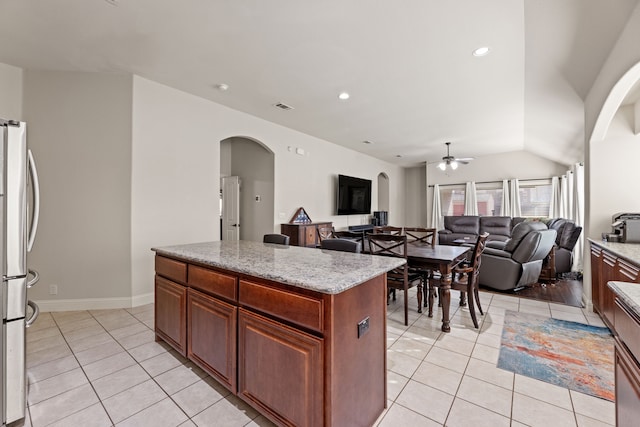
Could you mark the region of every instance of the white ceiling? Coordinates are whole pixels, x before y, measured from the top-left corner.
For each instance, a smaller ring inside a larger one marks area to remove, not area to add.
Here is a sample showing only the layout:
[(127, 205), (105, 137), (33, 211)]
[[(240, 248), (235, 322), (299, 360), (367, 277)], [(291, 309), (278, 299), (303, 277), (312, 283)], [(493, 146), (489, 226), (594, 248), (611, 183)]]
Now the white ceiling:
[[(566, 165), (583, 158), (583, 100), (638, 0), (326, 0), (318, 2), (295, 0), (117, 0), (115, 7), (105, 0), (3, 0), (0, 21), (0, 62), (30, 69), (43, 69), (133, 73), (332, 142), (405, 166), (435, 161), (446, 154), (445, 141), (452, 141), (451, 154), (459, 157), (480, 156), (523, 149)], [(473, 49), (489, 45), (490, 55), (480, 58), (473, 57)], [(282, 112), (271, 105), (282, 101), (295, 109)], [(351, 100), (339, 101), (337, 96), (342, 90), (351, 93)], [(213, 88), (218, 82), (230, 85), (226, 93)]]

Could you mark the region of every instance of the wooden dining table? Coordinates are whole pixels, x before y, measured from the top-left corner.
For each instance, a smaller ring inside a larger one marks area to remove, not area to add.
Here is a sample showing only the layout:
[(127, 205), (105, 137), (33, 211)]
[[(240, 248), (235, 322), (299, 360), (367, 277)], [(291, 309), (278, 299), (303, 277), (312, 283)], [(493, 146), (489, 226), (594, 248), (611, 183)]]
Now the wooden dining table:
[(442, 332), (450, 332), (450, 321), (449, 317), (450, 309), (450, 293), (453, 268), (466, 259), (467, 252), (473, 248), (466, 246), (430, 245), (407, 244), (407, 261), (410, 267), (414, 267), (422, 269), (438, 270), (442, 277), (441, 281), (440, 294), (443, 315), (442, 320)]

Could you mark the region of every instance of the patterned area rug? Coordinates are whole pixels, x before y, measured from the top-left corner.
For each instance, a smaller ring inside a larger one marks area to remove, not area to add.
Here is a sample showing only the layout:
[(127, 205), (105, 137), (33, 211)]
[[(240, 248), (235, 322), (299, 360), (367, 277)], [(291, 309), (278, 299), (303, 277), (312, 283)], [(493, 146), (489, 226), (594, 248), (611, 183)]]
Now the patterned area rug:
[(513, 372), (580, 392), (613, 401), (614, 397), (614, 340), (607, 328), (591, 326), (580, 323), (549, 318), (526, 313), (506, 311), (498, 367)]

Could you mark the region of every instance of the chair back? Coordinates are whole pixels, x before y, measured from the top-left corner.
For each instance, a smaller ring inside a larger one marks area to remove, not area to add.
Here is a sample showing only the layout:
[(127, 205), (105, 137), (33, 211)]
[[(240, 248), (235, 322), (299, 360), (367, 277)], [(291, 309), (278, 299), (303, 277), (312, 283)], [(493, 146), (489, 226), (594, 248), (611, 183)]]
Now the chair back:
[(319, 226), (321, 227), (317, 227), (317, 229), (318, 241), (321, 242), (326, 239), (330, 239), (334, 237), (334, 227), (332, 226)]
[(365, 234), (364, 231), (334, 231), (332, 235), (336, 238), (343, 238), (357, 241), (358, 242), (363, 243), (365, 238)]
[(394, 257), (407, 258), (407, 237), (403, 235), (373, 233), (367, 235), (369, 244), (370, 254), (375, 255), (392, 256)]
[(489, 233), (484, 233), (479, 236), (475, 245), (470, 264), (473, 269), (473, 280), (476, 281), (479, 275), (479, 270), (481, 262), (481, 255), (484, 250)]
[(402, 235), (403, 233), (403, 228), (401, 227), (387, 226), (375, 226), (373, 229), (373, 233), (376, 234), (382, 234), (397, 235)]
[(354, 240), (335, 238), (331, 239), (325, 239), (321, 241), (321, 248), (323, 249), (341, 251), (345, 252), (360, 253), (361, 251), (361, 243)]
[(434, 228), (408, 227), (404, 227), (404, 233), (407, 237), (408, 244), (426, 245), (433, 246), (435, 243), (436, 229)]
[(263, 238), (263, 242), (266, 243), (270, 243), (284, 245), (289, 245), (290, 237), (286, 235), (280, 234), (265, 234)]

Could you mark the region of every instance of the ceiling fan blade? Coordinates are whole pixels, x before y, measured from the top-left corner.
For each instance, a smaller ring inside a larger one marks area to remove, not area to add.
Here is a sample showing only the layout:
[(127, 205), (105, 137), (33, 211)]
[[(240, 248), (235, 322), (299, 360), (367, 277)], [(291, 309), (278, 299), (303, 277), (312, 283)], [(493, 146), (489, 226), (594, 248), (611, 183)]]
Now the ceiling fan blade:
[(467, 157), (463, 158), (456, 158), (455, 160), (459, 162), (468, 162), (474, 160), (474, 158), (472, 157)]

